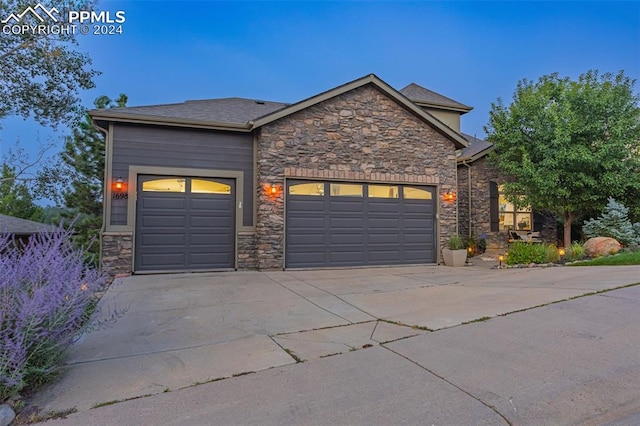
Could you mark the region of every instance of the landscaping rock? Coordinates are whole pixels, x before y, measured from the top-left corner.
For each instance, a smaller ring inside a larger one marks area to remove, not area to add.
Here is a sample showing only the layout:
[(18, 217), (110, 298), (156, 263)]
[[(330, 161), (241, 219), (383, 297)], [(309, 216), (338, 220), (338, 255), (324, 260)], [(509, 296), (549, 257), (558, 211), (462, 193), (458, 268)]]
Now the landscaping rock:
[(8, 426), (12, 423), (16, 416), (14, 411), (11, 406), (7, 404), (3, 404), (1, 405), (0, 406), (0, 426)]
[(607, 237), (595, 237), (588, 240), (584, 245), (585, 252), (588, 256), (592, 257), (601, 256), (605, 256), (616, 253), (623, 247), (618, 241), (613, 238)]

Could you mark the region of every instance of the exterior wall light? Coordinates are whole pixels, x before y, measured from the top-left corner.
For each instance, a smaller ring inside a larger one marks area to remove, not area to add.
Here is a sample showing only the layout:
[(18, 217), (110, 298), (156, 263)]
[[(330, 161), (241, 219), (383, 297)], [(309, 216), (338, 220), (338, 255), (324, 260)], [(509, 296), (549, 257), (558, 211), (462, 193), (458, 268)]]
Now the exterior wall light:
[(118, 177), (114, 182), (112, 188), (113, 189), (112, 194), (112, 199), (128, 199), (127, 186), (122, 177)]
[(448, 202), (452, 202), (456, 201), (457, 198), (455, 193), (451, 191), (449, 191), (444, 194), (444, 201)]
[(270, 183), (272, 184), (266, 184), (264, 187), (264, 191), (266, 195), (272, 198), (273, 198), (277, 197), (280, 191), (280, 187), (276, 184), (274, 183)]
[(124, 190), (124, 182), (122, 178), (121, 177), (117, 177), (119, 178), (115, 180), (114, 186), (114, 190), (118, 192), (120, 192)]

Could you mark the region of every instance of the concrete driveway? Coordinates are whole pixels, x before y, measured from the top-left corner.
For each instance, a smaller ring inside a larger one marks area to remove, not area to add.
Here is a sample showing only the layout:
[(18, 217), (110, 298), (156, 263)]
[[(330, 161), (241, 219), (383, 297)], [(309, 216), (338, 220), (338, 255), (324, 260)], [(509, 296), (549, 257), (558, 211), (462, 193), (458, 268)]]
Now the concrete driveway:
[[(344, 365), (335, 369), (382, 376), (361, 391), (362, 395), (380, 399), (389, 394), (397, 396), (396, 409), (415, 402), (417, 385), (423, 391), (422, 385), (405, 381), (399, 389), (387, 375), (415, 375), (408, 370), (428, 364), (430, 353), (447, 350), (446, 342), (438, 343), (438, 336), (446, 336), (450, 328), (460, 334), (458, 325), (494, 317), (588, 294), (618, 288), (640, 281), (640, 267), (569, 267), (493, 270), (484, 265), (461, 268), (434, 266), (339, 270), (217, 273), (133, 276), (112, 287), (103, 300), (103, 304), (128, 308), (127, 313), (111, 327), (95, 331), (84, 337), (71, 351), (66, 370), (58, 382), (42, 391), (32, 402), (45, 411), (57, 411), (77, 407), (76, 424), (82, 424), (82, 412), (91, 417), (101, 409), (86, 411), (94, 407), (145, 396), (167, 393), (165, 398), (197, 392), (201, 384), (212, 382), (234, 384), (233, 380), (219, 380), (265, 370), (260, 377), (302, 377), (308, 373), (315, 381), (294, 392), (309, 392), (337, 385), (348, 376), (316, 379), (314, 368), (319, 371), (339, 354)], [(470, 411), (458, 418), (461, 423), (496, 424), (496, 412), (478, 398), (449, 385), (435, 383), (428, 386), (434, 399), (428, 403), (436, 411), (465, 403)], [(473, 365), (475, 348), (471, 345), (464, 350), (464, 340), (446, 357)], [(490, 401), (492, 392), (479, 373), (469, 378)], [(432, 373), (438, 376), (454, 375), (445, 362)], [(227, 418), (243, 424), (242, 415), (229, 411)], [(484, 324), (470, 324), (462, 328), (472, 333)], [(513, 349), (535, 352), (535, 348), (519, 347), (514, 343)], [(509, 353), (510, 347), (496, 349), (496, 355)], [(376, 366), (389, 364), (384, 373)], [(370, 409), (385, 411), (383, 404)], [(264, 385), (256, 383), (252, 393)], [(304, 413), (298, 413), (297, 420), (304, 419)], [(248, 392), (233, 388), (228, 392)], [(293, 392), (287, 388), (281, 396)]]

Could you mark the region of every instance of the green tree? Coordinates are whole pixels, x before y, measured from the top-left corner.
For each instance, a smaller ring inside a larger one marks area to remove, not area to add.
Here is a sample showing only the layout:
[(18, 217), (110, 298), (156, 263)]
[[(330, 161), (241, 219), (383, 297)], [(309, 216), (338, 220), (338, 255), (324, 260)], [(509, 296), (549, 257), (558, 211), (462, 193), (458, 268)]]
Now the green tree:
[(504, 185), (507, 199), (520, 206), (529, 205), (536, 209), (549, 211), (564, 219), (564, 244), (567, 248), (571, 242), (571, 224), (588, 212), (601, 211), (610, 195), (620, 199), (640, 191), (640, 119), (639, 96), (633, 92), (635, 82), (621, 72), (615, 75), (608, 73), (601, 75), (596, 71), (589, 71), (574, 81), (554, 74), (543, 76), (536, 82), (525, 80), (519, 82), (510, 105), (506, 107), (500, 99), (492, 105), (489, 123), (485, 128), (489, 139), (496, 147), (490, 158), (497, 170), (510, 181)]
[(43, 208), (35, 204), (31, 193), (26, 183), (16, 179), (16, 169), (4, 162), (1, 167), (0, 176), (0, 214), (41, 222), (44, 219)]
[[(5, 31), (0, 37), (0, 113), (0, 119), (11, 113), (25, 117), (32, 116), (39, 123), (45, 125), (56, 125), (64, 121), (70, 122), (81, 115), (79, 90), (94, 88), (93, 78), (99, 73), (89, 67), (92, 62), (89, 56), (78, 51), (76, 36), (71, 32), (59, 34), (44, 34), (28, 31)], [(49, 10), (54, 7), (62, 16), (71, 8), (79, 10), (92, 9), (93, 1), (41, 0), (39, 3)], [(24, 0), (1, 0), (0, 5), (0, 19), (8, 19), (11, 14), (19, 15), (29, 7), (35, 7), (35, 2)], [(27, 13), (21, 19), (18, 25), (31, 24), (41, 24), (33, 14)], [(5, 25), (17, 24), (12, 20)]]
[[(89, 245), (98, 238), (102, 223), (102, 212), (103, 184), (105, 165), (105, 135), (95, 127), (90, 116), (86, 113), (84, 118), (75, 128), (72, 135), (67, 137), (61, 155), (62, 162), (67, 166), (69, 179), (62, 195), (65, 205), (69, 212), (75, 219), (74, 226), (76, 233), (76, 243), (86, 246), (91, 253), (97, 254), (98, 248), (96, 244)], [(121, 93), (117, 99), (113, 100), (106, 96), (101, 96), (95, 100), (95, 107), (100, 109), (126, 106), (127, 96)]]

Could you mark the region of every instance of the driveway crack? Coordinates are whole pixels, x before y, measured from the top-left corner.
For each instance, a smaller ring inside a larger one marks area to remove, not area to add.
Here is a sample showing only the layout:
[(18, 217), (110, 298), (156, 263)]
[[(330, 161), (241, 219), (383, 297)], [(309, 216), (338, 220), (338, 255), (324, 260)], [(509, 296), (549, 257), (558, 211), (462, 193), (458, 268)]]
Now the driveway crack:
[[(292, 289), (284, 285), (277, 280), (273, 278), (267, 274), (264, 275), (278, 285), (291, 292), (308, 302), (324, 311), (340, 318), (346, 321), (351, 324), (354, 324), (354, 322), (336, 313), (331, 311), (306, 297)], [(312, 287), (316, 289), (324, 292), (331, 296), (332, 296), (355, 309), (368, 315), (375, 319), (377, 319), (375, 316), (355, 306), (336, 295), (329, 292), (321, 288), (315, 286), (302, 279), (294, 277), (299, 281)]]
[(422, 365), (402, 354), (391, 349), (383, 344), (380, 345), (380, 346), (396, 355), (397, 355), (422, 369), (432, 375), (443, 381), (453, 387), (477, 401), (495, 413), (505, 421), (507, 425), (512, 426), (512, 422), (508, 420), (506, 416), (501, 413), (496, 407), (485, 402), (459, 386), (440, 375)]

